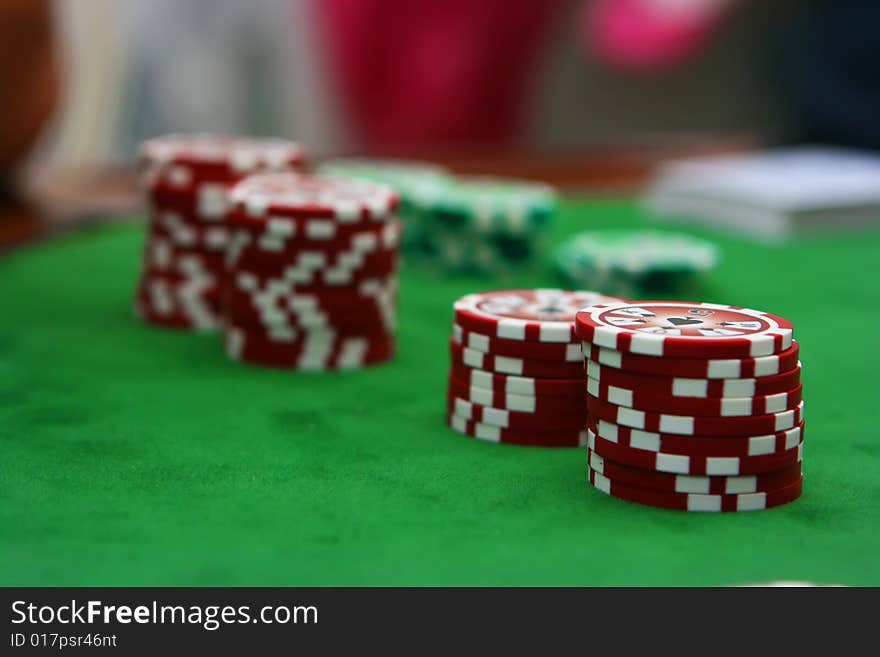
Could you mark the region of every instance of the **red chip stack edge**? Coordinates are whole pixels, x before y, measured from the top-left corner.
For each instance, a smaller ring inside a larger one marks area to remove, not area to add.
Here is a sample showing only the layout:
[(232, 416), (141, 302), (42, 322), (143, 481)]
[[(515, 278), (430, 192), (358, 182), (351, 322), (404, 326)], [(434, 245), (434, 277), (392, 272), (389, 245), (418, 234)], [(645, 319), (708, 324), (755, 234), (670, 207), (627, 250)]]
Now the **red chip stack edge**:
[(135, 313), (148, 323), (187, 330), (209, 330), (219, 328), (220, 320), (225, 252), (229, 244), (229, 232), (226, 222), (226, 196), (229, 188), (246, 176), (258, 172), (301, 169), (305, 164), (301, 147), (293, 142), (276, 139), (258, 139), (223, 135), (195, 134), (191, 135), (170, 135), (145, 141), (140, 150), (139, 183), (145, 195), (149, 223), (146, 236), (141, 275), (135, 294)]
[(804, 419), (798, 343), (792, 339), (793, 327), (786, 319), (764, 312), (716, 304), (675, 301), (638, 301), (597, 304), (576, 313), (576, 336), (583, 341), (587, 387), (589, 483), (606, 494), (645, 505), (679, 510), (713, 512), (759, 510), (787, 504), (801, 496)]

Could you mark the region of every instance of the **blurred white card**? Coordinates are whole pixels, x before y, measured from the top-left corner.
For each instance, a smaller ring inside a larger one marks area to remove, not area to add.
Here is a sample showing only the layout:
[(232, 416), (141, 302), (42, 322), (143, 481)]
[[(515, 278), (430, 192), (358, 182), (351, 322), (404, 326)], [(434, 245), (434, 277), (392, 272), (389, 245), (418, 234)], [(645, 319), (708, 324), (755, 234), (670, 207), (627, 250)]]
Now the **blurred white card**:
[(739, 155), (671, 161), (662, 165), (647, 193), (646, 204), (650, 213), (659, 220), (713, 225), (769, 240), (780, 240), (794, 233), (848, 229), (880, 224), (880, 155), (850, 150), (802, 147)]

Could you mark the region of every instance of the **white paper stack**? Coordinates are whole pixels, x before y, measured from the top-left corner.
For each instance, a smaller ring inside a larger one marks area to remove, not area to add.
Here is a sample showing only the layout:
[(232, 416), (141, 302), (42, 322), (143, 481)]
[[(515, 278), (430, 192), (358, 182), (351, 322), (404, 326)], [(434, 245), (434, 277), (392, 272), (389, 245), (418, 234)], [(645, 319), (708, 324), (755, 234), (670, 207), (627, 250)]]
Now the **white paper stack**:
[(672, 161), (663, 164), (649, 188), (645, 200), (649, 214), (659, 221), (709, 225), (749, 235), (764, 241), (781, 241), (794, 234), (845, 230), (873, 225), (880, 227), (880, 155), (841, 149), (800, 147), (745, 154)]

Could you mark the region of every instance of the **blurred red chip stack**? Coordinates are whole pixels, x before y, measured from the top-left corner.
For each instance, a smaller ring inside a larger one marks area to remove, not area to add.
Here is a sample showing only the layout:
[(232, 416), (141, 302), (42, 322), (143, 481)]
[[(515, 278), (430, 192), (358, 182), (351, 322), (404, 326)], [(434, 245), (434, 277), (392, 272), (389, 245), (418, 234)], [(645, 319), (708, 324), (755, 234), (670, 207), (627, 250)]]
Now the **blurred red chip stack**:
[(365, 181), (284, 173), (251, 176), (234, 187), (229, 194), (228, 222), (232, 232), (226, 260), (226, 283), (223, 300), (226, 351), (231, 358), (256, 365), (303, 370), (351, 369), (390, 360), (395, 350), (398, 253), (402, 227), (396, 216), (399, 200), (393, 189)]
[(135, 293), (135, 312), (145, 321), (152, 324), (191, 330), (209, 330), (220, 326), (221, 291), (225, 252), (229, 243), (229, 232), (226, 222), (226, 198), (229, 188), (247, 175), (260, 172), (301, 169), (304, 165), (303, 151), (298, 144), (284, 140), (247, 138), (221, 135), (198, 134), (165, 136), (143, 142), (140, 153), (139, 183), (145, 194), (149, 222), (145, 242), (142, 274)]

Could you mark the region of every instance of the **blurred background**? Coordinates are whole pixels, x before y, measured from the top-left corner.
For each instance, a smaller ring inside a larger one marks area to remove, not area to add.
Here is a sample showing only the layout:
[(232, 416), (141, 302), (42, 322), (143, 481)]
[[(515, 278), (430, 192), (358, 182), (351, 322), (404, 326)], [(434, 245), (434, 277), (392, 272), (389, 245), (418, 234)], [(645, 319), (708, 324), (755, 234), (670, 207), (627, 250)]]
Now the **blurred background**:
[(314, 155), (406, 156), (440, 161), (457, 171), (506, 173), (540, 179), (571, 190), (633, 189), (644, 183), (657, 163), (670, 157), (813, 141), (874, 149), (880, 146), (880, 77), (880, 5), (852, 0), (541, 0), (449, 0), (442, 3), (413, 0), (5, 0), (0, 7), (0, 84), (2, 123), (0, 159), (4, 204), (0, 237), (6, 243), (53, 225), (134, 207), (132, 167), (139, 141), (167, 132), (216, 131), (296, 138)]

